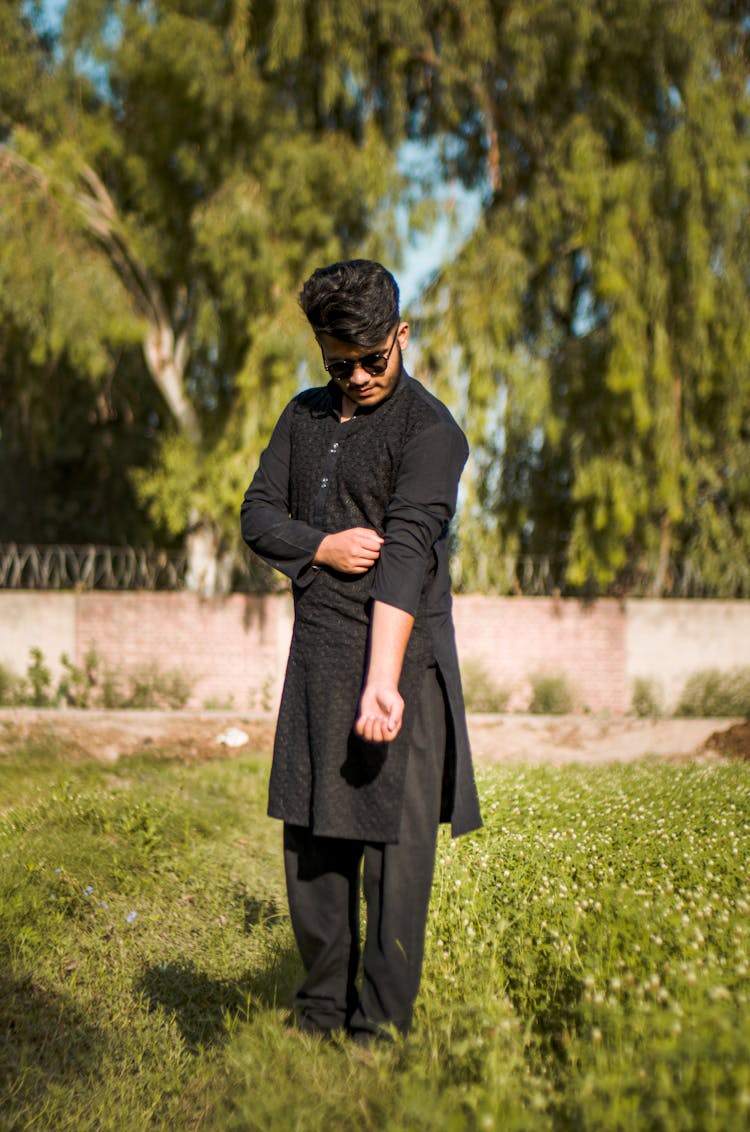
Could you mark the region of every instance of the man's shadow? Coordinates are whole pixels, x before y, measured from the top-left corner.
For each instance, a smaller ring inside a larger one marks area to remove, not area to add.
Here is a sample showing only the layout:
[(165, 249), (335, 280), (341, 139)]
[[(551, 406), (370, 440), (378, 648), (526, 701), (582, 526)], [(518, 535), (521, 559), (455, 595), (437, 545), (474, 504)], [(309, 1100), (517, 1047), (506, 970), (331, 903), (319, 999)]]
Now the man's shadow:
[[(134, 989), (142, 994), (150, 1009), (162, 1009), (173, 1017), (187, 1046), (192, 1050), (226, 1041), (232, 1020), (247, 1022), (261, 1009), (291, 1009), (295, 988), (300, 976), (299, 958), (296, 947), (291, 944), (273, 950), (271, 962), (262, 970), (252, 969), (239, 979), (222, 979), (205, 973), (191, 958), (183, 957), (147, 967)], [(275, 902), (242, 895), (245, 934), (250, 934), (267, 920), (278, 918), (279, 912)]]

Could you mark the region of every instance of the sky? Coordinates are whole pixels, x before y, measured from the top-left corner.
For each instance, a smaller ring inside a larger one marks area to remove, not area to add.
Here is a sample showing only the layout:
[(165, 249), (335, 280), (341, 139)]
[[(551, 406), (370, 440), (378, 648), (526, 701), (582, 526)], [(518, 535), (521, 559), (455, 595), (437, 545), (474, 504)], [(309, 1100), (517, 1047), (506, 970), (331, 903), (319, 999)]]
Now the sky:
[[(480, 211), (480, 193), (469, 193), (459, 185), (450, 183), (443, 186), (439, 195), (445, 206), (432, 230), (415, 234), (404, 247), (403, 265), (397, 273), (402, 306), (417, 302), (421, 291), (439, 267), (451, 259), (476, 225)], [(59, 20), (67, 0), (43, 0), (42, 7), (43, 19), (53, 27)], [(413, 143), (403, 147), (401, 157), (403, 165), (413, 162), (418, 154)], [(429, 154), (425, 154), (426, 160), (432, 160)]]

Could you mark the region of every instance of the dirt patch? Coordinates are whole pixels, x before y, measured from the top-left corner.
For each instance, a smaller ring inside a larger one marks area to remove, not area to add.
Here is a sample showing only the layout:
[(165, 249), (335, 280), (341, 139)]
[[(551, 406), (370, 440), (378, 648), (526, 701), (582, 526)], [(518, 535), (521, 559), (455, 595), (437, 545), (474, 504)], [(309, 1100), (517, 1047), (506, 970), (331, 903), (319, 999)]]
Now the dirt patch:
[(722, 719), (636, 719), (628, 717), (601, 718), (589, 716), (506, 716), (470, 716), (470, 736), (475, 757), (480, 761), (562, 765), (570, 763), (598, 763), (632, 761), (649, 755), (674, 759), (715, 757), (723, 751), (707, 745), (709, 740), (735, 725), (737, 721)]
[(750, 720), (744, 720), (723, 730), (717, 731), (710, 735), (706, 743), (706, 748), (722, 756), (750, 760)]
[(148, 752), (194, 761), (220, 757), (245, 749), (271, 754), (275, 720), (265, 715), (246, 715), (206, 712), (36, 710), (32, 709), (0, 710), (0, 748), (19, 741), (41, 740), (52, 737), (64, 744), (69, 755), (96, 759), (103, 762), (114, 762), (121, 757)]
[[(555, 765), (628, 761), (649, 755), (674, 758), (750, 757), (750, 721), (719, 719), (679, 719), (647, 720), (624, 717), (602, 718), (590, 716), (533, 716), (509, 715), (470, 715), (469, 730), (474, 755), (479, 762), (545, 763)], [(0, 713), (0, 747), (26, 740), (52, 737), (64, 744), (70, 756), (110, 762), (139, 753), (150, 752), (192, 761), (226, 757), (247, 750), (271, 754), (275, 721), (273, 716), (249, 713), (137, 711), (101, 711), (2, 709)]]

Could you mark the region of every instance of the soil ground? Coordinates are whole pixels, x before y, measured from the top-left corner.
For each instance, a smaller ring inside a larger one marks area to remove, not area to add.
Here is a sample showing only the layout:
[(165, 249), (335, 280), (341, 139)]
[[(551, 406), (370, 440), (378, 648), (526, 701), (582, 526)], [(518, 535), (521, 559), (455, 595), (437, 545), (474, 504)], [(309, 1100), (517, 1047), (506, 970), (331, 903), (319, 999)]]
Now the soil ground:
[[(732, 757), (750, 758), (750, 720), (712, 719), (638, 719), (626, 717), (506, 715), (470, 715), (469, 728), (473, 752), (478, 762), (539, 764), (596, 763), (633, 760), (648, 755), (677, 759)], [(112, 762), (122, 757), (153, 750), (192, 761), (224, 755), (248, 747), (270, 754), (273, 740), (274, 717), (266, 714), (176, 711), (123, 711), (24, 709), (0, 709), (0, 748), (21, 739), (51, 736), (64, 743), (70, 754)]]

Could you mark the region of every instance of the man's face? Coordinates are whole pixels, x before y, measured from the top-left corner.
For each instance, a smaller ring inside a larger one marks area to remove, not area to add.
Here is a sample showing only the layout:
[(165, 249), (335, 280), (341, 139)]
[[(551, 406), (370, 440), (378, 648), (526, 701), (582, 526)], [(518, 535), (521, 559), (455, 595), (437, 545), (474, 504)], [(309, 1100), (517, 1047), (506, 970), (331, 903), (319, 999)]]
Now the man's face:
[[(321, 334), (318, 339), (327, 368), (346, 401), (350, 402), (352, 406), (374, 406), (388, 398), (396, 385), (401, 369), (401, 352), (408, 342), (409, 328), (407, 323), (402, 323), (392, 329), (388, 336), (380, 342), (365, 350), (360, 346), (333, 337), (327, 334)], [(376, 374), (368, 373), (361, 363), (368, 364), (375, 355), (388, 360), (384, 373)], [(347, 367), (348, 372), (338, 377), (336, 362), (356, 362), (353, 367)]]

